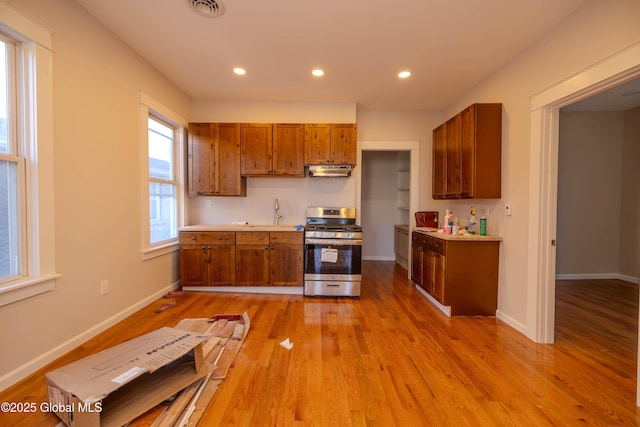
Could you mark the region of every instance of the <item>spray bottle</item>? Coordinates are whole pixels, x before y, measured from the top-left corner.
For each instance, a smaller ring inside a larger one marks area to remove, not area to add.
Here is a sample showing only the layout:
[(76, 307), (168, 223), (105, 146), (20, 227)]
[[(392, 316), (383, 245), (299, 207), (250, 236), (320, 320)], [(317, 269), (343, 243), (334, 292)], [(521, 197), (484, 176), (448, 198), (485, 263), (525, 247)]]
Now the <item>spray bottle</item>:
[(471, 206), (471, 215), (468, 221), (468, 225), (467, 229), (469, 234), (475, 234), (476, 219), (475, 214), (476, 210), (475, 206)]

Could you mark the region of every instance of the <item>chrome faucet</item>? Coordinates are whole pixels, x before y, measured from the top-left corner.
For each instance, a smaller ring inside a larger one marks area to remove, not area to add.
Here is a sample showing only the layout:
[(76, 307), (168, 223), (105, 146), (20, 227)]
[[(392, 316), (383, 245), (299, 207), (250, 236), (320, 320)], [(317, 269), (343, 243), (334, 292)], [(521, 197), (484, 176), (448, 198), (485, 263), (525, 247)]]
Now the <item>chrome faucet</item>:
[(283, 217), (279, 213), (279, 202), (277, 198), (275, 199), (274, 214), (274, 223), (275, 225), (279, 225), (279, 219)]

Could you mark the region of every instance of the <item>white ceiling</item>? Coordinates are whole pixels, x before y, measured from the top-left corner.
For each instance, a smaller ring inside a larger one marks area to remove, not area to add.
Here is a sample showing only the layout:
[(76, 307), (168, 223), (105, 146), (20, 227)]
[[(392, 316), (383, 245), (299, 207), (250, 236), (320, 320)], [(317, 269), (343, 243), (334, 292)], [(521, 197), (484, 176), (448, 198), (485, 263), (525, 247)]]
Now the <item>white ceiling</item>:
[[(188, 7), (189, 0), (75, 0), (191, 97), (230, 100), (302, 101), (311, 102), (356, 102), (360, 109), (443, 109), (507, 62), (582, 5), (587, 0), (394, 0), (390, 1), (372, 0), (224, 0), (225, 13), (216, 19), (199, 16)], [(310, 76), (313, 67), (325, 68), (326, 76), (320, 79)], [(407, 68), (413, 75), (407, 80), (399, 80), (396, 73)], [(231, 70), (237, 66), (247, 68), (247, 74), (241, 77), (234, 75)]]

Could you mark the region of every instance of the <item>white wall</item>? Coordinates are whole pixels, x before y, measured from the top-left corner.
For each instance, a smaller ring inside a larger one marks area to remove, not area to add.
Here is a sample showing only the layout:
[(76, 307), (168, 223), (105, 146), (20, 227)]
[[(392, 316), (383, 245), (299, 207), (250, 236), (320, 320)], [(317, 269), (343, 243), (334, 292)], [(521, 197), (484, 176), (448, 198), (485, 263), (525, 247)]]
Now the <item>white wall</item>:
[(630, 278), (634, 278), (640, 283), (640, 230), (640, 190), (640, 145), (640, 107), (625, 112), (624, 121), (624, 132), (622, 178), (622, 196), (620, 213), (621, 233), (619, 253), (620, 254), (619, 269), (620, 273)]
[(618, 274), (620, 240), (621, 232), (620, 214), (622, 195), (624, 112), (582, 112), (566, 111), (560, 113), (558, 185), (557, 254), (556, 274)]
[[(140, 89), (183, 117), (190, 116), (189, 98), (71, 0), (47, 1), (21, 0), (11, 2), (53, 31), (53, 89), (56, 271), (62, 274), (54, 290), (0, 308), (0, 342), (5, 350), (0, 353), (0, 389), (70, 349), (157, 296), (177, 281), (177, 253), (145, 262), (141, 260), (141, 228), (140, 171), (138, 107)], [(111, 293), (100, 297), (99, 281), (109, 279)]]

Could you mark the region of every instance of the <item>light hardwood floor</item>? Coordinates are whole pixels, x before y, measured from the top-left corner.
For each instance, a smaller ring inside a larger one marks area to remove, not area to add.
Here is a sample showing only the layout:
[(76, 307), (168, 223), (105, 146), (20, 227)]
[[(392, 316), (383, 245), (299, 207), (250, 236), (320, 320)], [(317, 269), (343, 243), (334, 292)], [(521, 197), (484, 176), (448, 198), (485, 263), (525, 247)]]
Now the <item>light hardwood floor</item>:
[[(172, 326), (184, 317), (205, 317), (220, 313), (249, 313), (252, 326), (241, 350), (202, 419), (200, 426), (453, 426), (640, 425), (640, 410), (635, 406), (638, 286), (611, 280), (606, 292), (594, 291), (593, 283), (557, 283), (557, 337), (554, 345), (535, 344), (497, 318), (447, 318), (418, 293), (406, 276), (406, 271), (391, 262), (365, 262), (361, 299), (332, 299), (279, 295), (192, 293), (177, 299), (177, 307), (156, 315), (153, 310), (167, 300), (159, 300), (1, 394), (0, 401), (43, 402), (46, 398), (44, 372), (164, 325)], [(35, 413), (15, 417), (0, 413), (0, 425), (55, 426), (59, 420), (52, 414)], [(289, 351), (278, 344), (287, 337), (295, 346)]]

